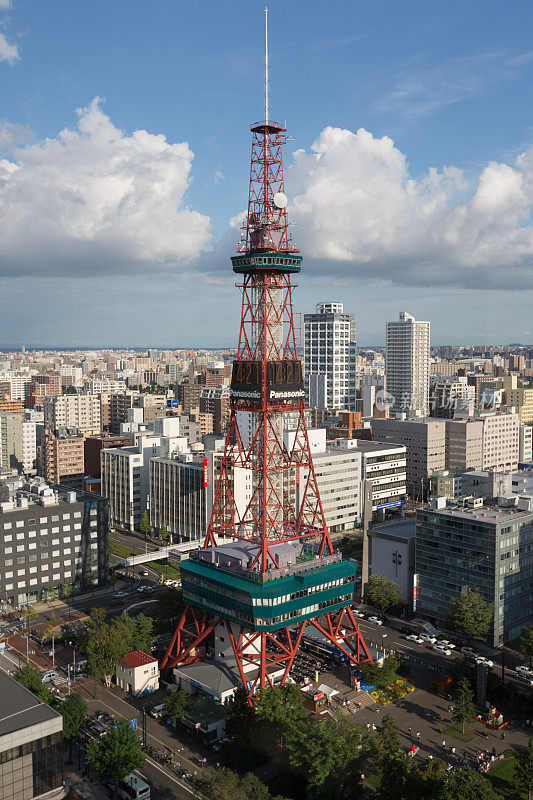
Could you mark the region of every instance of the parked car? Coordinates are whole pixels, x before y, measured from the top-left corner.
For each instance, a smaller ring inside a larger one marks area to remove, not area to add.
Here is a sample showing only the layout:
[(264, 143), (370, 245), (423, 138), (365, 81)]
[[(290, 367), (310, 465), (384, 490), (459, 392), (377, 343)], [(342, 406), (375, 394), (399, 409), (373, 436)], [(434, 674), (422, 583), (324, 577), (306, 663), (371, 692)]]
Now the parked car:
[(525, 665), (520, 665), (516, 667), (516, 672), (520, 675), (526, 676), (529, 677), (533, 677), (533, 669), (532, 669)]
[(377, 625), (381, 626), (383, 625), (383, 621), (378, 617), (376, 616), (372, 616), (368, 618), (368, 622), (369, 621)]
[(479, 655), (475, 658), (476, 664), (482, 664), (488, 667), (493, 667), (493, 661), (489, 659)]
[(406, 640), (414, 642), (418, 644), (420, 644), (424, 643), (424, 640), (420, 639), (418, 635), (416, 634), (410, 634), (406, 636)]
[(461, 648), (461, 653), (475, 659), (479, 657), (479, 654), (471, 648), (466, 646)]
[(99, 723), (92, 720), (87, 726), (87, 730), (94, 736), (97, 738), (103, 737), (106, 733), (106, 729)]
[(150, 716), (151, 716), (156, 719), (160, 718), (164, 715), (165, 711), (165, 704), (161, 704), (154, 706), (150, 711)]
[(433, 645), (433, 650), (438, 653), (442, 655), (450, 656), (452, 654), (452, 650), (447, 647), (437, 643)]
[(148, 576), (149, 574), (148, 570), (147, 570), (143, 569), (145, 570), (140, 570), (139, 573), (142, 576)]

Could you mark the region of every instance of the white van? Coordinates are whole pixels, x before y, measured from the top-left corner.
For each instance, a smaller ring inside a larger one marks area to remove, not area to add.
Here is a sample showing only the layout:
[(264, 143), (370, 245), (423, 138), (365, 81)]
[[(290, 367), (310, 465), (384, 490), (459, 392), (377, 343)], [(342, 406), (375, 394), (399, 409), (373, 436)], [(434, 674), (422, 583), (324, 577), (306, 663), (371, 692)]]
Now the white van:
[(126, 800), (150, 800), (150, 786), (145, 781), (138, 777), (133, 773), (129, 773), (123, 780), (119, 782), (117, 793), (119, 798)]
[(165, 704), (161, 704), (152, 708), (149, 713), (153, 718), (158, 719), (162, 717), (165, 712)]

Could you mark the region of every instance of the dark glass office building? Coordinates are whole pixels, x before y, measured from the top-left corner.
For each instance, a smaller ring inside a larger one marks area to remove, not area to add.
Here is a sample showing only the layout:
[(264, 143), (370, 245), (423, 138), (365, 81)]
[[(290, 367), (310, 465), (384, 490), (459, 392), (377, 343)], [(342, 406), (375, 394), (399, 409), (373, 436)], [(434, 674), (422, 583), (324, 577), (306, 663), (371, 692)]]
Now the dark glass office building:
[(497, 647), (514, 640), (520, 636), (523, 628), (533, 623), (533, 514), (530, 498), (516, 498), (497, 503), (474, 498), (464, 501), (464, 505), (452, 504), (444, 508), (424, 508), (417, 511), (415, 568), (416, 578), (416, 614), (429, 620), (438, 627), (446, 626), (452, 601), (468, 590), (477, 591), (489, 602), (494, 604), (494, 624), (488, 636), (489, 643)]

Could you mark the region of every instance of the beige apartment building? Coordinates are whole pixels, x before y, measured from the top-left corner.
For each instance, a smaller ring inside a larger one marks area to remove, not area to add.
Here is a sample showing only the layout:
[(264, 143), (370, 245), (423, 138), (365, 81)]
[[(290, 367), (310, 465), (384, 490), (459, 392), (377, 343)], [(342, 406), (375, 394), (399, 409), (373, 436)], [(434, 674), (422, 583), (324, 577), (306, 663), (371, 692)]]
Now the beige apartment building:
[(404, 445), (406, 449), (406, 478), (408, 491), (412, 497), (420, 497), (424, 483), (430, 475), (446, 467), (446, 420), (428, 418), (421, 420), (380, 419), (372, 419), (372, 437), (374, 442), (388, 442)]
[(105, 410), (109, 420), (109, 430), (114, 433), (120, 433), (120, 424), (127, 422), (127, 413), (130, 408), (139, 408), (143, 409), (143, 423), (146, 424), (154, 421), (154, 419), (164, 416), (166, 411), (166, 395), (142, 394), (134, 392), (130, 392), (125, 394), (117, 394), (113, 393), (108, 395), (106, 404), (109, 408)]
[(489, 414), (480, 415), (483, 425), (483, 454), (482, 469), (503, 472), (517, 469), (519, 456), (519, 434), (520, 422), (518, 414), (497, 412)]
[(84, 472), (84, 436), (61, 432), (57, 435), (45, 429), (41, 446), (41, 473), (46, 480), (51, 483), (60, 483), (77, 489), (82, 487)]
[(93, 436), (101, 433), (101, 415), (100, 398), (95, 395), (63, 395), (55, 397), (45, 397), (43, 402), (44, 412), (44, 425), (46, 430), (55, 431), (61, 428), (77, 428), (79, 432), (87, 436)]
[(484, 425), (482, 421), (477, 419), (469, 419), (465, 420), (446, 420), (446, 469), (455, 474), (472, 469), (480, 469), (483, 463), (483, 433)]

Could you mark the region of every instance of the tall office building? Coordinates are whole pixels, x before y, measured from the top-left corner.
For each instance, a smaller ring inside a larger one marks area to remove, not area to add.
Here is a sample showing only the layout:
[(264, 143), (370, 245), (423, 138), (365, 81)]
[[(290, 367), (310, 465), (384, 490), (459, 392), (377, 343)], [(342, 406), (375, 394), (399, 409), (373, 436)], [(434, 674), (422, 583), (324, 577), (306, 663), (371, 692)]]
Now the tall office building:
[(316, 313), (304, 315), (305, 340), (304, 359), (305, 383), (308, 405), (314, 407), (355, 410), (356, 402), (356, 328), (354, 315), (344, 313), (343, 303), (317, 303)]
[(400, 312), (398, 321), (386, 322), (386, 375), (387, 391), (395, 398), (391, 409), (395, 412), (404, 413), (409, 417), (424, 417), (429, 415), (429, 375), (430, 353), (430, 323), (426, 321), (418, 321), (411, 315), (406, 312)]

